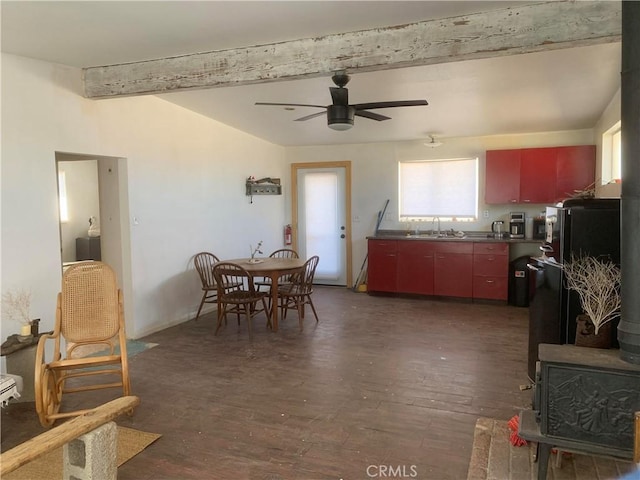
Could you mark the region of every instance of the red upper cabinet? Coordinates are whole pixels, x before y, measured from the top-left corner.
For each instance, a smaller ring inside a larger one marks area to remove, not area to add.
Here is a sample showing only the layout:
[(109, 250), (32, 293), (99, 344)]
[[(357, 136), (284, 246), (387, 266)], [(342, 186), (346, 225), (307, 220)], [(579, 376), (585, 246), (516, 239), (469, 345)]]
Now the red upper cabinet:
[(583, 146), (577, 146), (561, 147), (557, 148), (556, 167), (556, 185), (555, 200), (558, 201), (572, 196), (576, 190), (584, 190), (588, 188), (592, 188), (595, 181), (596, 157), (596, 149), (595, 145), (585, 145)]
[(490, 204), (529, 203), (535, 204), (554, 203), (573, 194), (575, 190), (582, 190), (593, 184), (595, 176), (595, 145), (535, 148), (512, 150), (490, 150), (486, 152), (485, 203)]
[(486, 152), (485, 202), (488, 204), (494, 204), (517, 203), (520, 197), (520, 166), (521, 150), (490, 150)]
[(547, 203), (552, 202), (555, 196), (556, 188), (556, 148), (532, 148), (532, 149), (522, 149), (520, 172), (520, 203)]

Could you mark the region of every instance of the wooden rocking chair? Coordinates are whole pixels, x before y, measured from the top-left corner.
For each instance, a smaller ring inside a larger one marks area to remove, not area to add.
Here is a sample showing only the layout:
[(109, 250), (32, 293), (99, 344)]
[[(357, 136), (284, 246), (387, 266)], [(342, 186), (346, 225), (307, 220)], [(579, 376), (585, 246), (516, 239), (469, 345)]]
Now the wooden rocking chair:
[[(36, 409), (41, 425), (50, 428), (57, 419), (85, 414), (91, 408), (60, 413), (60, 407), (63, 394), (82, 392), (99, 389), (121, 387), (123, 396), (130, 396), (130, 382), (128, 369), (122, 292), (118, 289), (114, 271), (106, 264), (97, 261), (80, 263), (70, 267), (64, 274), (62, 280), (62, 290), (57, 297), (56, 321), (53, 333), (42, 335), (37, 346), (35, 365), (35, 391)], [(45, 360), (47, 340), (53, 340), (53, 356), (50, 362)], [(101, 351), (85, 357), (87, 348)], [(102, 380), (90, 383), (96, 376)], [(61, 339), (66, 343), (61, 345)]]

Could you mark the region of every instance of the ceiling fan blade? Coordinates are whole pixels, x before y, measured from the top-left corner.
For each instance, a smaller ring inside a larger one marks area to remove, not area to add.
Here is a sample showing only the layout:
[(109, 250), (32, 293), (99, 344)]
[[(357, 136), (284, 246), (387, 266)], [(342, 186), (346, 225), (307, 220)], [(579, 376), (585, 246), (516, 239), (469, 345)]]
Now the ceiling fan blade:
[(256, 102), (255, 105), (278, 106), (304, 107), (326, 108), (326, 106), (324, 105), (298, 104), (292, 103), (280, 103), (260, 102)]
[(407, 100), (405, 101), (394, 101), (382, 102), (364, 103), (352, 105), (357, 111), (362, 110), (366, 110), (382, 108), (400, 107), (415, 106), (425, 106), (429, 103), (425, 100)]
[(330, 87), (330, 91), (332, 99), (333, 105), (341, 105), (345, 106), (348, 105), (348, 89), (344, 88)]
[(314, 118), (324, 115), (326, 115), (326, 113), (327, 112), (323, 111), (321, 112), (320, 112), (308, 115), (294, 120), (295, 121), (305, 121)]
[(355, 116), (359, 116), (379, 121), (388, 120), (390, 119), (390, 117), (371, 112), (364, 110), (356, 110), (355, 115)]

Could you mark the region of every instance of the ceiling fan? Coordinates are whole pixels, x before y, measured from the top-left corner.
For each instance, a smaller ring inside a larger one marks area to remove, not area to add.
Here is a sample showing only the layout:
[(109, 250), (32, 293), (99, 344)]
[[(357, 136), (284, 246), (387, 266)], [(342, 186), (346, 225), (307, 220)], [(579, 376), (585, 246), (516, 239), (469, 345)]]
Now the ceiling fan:
[[(307, 104), (285, 103), (255, 102), (255, 105), (279, 106), (292, 107), (300, 106), (303, 107), (313, 107), (326, 109), (326, 114), (329, 127), (335, 130), (348, 130), (354, 125), (354, 117), (358, 116), (378, 121), (388, 120), (391, 117), (368, 111), (373, 109), (397, 107), (416, 106), (425, 106), (429, 103), (425, 100), (417, 100), (395, 101), (364, 103), (350, 105), (348, 102), (348, 89), (344, 86), (350, 81), (350, 76), (343, 71), (338, 71), (331, 77), (337, 87), (329, 87), (332, 100), (332, 105), (313, 105)], [(294, 121), (304, 121), (324, 115), (324, 111), (298, 118)]]

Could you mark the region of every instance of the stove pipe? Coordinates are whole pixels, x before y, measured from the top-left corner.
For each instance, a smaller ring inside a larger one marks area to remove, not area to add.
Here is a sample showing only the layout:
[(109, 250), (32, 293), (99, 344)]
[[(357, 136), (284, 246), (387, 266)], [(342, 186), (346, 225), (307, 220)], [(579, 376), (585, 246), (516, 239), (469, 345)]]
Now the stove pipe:
[(640, 211), (640, 133), (640, 68), (640, 28), (640, 1), (622, 1), (622, 62), (621, 85), (622, 170), (621, 201), (621, 298), (622, 302), (620, 322), (618, 328), (618, 338), (620, 346), (620, 358), (630, 363), (640, 364), (640, 282)]

